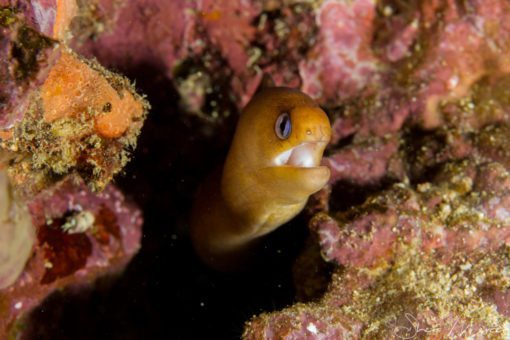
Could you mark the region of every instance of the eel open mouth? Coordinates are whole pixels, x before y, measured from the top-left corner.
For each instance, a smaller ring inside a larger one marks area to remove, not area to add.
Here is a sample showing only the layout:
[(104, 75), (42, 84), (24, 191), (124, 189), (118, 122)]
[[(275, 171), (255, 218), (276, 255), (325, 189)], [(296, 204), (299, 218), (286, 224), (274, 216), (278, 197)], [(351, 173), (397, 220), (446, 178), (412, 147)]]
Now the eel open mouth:
[(309, 167), (315, 167), (319, 166), (321, 161), (324, 148), (326, 143), (320, 142), (307, 142), (296, 146), (288, 150), (281, 153), (275, 157), (274, 161), (275, 165), (280, 166)]

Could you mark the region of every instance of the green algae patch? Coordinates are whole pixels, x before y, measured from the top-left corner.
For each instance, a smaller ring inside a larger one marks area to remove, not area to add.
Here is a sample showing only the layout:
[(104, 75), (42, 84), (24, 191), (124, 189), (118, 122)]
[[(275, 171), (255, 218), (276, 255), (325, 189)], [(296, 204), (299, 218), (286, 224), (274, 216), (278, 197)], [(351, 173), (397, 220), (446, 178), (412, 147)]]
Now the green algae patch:
[(0, 7), (0, 26), (5, 27), (7, 27), (13, 24), (17, 21), (16, 15), (14, 10), (8, 7)]

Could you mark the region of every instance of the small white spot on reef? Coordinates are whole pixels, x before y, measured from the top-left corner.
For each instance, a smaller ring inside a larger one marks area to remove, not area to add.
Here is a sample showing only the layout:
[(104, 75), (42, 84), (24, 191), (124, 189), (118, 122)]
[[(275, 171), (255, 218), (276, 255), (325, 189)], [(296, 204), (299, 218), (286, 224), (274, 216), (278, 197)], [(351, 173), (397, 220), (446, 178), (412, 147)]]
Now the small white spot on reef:
[(312, 333), (315, 334), (319, 333), (318, 332), (317, 328), (314, 323), (309, 323), (307, 326), (307, 330)]
[(459, 83), (460, 78), (456, 75), (454, 75), (448, 80), (448, 84), (450, 88), (451, 89), (455, 88)]
[(472, 267), (471, 263), (467, 262), (467, 263), (460, 265), (460, 269), (463, 271), (466, 271), (471, 269)]
[(504, 330), (504, 334), (505, 338), (506, 338), (510, 337), (510, 322), (505, 322), (503, 325)]
[(388, 17), (389, 16), (393, 15), (394, 11), (392, 7), (388, 6), (386, 6), (383, 8), (383, 12), (384, 16)]
[(17, 302), (14, 306), (14, 308), (19, 310), (20, 309), (23, 307), (23, 303), (21, 302)]

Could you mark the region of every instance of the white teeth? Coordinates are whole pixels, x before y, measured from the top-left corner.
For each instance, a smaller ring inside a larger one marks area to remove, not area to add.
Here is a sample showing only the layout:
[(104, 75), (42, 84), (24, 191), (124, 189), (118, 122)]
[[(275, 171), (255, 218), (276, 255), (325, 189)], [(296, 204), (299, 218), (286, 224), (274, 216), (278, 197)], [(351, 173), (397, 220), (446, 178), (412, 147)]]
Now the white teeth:
[(294, 148), (290, 158), (289, 159), (287, 163), (288, 165), (292, 165), (300, 167), (310, 167), (314, 166), (313, 152), (313, 148), (308, 147), (308, 144), (307, 147), (303, 146)]
[(304, 143), (282, 153), (276, 157), (274, 161), (276, 166), (288, 165), (298, 167), (313, 167), (318, 166), (320, 162), (321, 154), (317, 152), (317, 147), (316, 143)]
[(292, 153), (293, 149), (291, 149), (289, 150), (284, 152), (279, 155), (275, 158), (275, 164), (279, 166), (283, 165), (287, 163)]

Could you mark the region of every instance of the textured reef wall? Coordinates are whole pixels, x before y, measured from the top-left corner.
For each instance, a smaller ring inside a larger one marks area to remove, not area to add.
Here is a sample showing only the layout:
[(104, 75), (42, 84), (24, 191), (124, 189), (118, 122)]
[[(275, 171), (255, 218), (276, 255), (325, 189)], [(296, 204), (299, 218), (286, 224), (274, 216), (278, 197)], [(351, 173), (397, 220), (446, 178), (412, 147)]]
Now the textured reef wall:
[[(331, 186), (317, 196), (309, 211), (315, 214), (309, 224), (315, 250), (323, 255), (313, 261), (303, 256), (296, 265), (297, 285), (310, 285), (300, 290), (305, 301), (278, 312), (261, 314), (247, 323), (244, 335), (245, 339), (268, 338), (432, 338), (477, 336), (507, 338), (510, 312), (508, 304), (510, 237), (508, 189), (508, 101), (510, 5), (505, 1), (444, 1), (378, 2), (359, 0), (355, 1), (324, 1), (315, 12), (318, 34), (317, 40), (300, 66), (302, 88), (328, 107), (333, 116), (334, 141), (324, 162), (332, 169)], [(307, 273), (317, 273), (321, 260), (334, 264), (330, 283), (309, 280)]]
[(0, 338), (21, 336), (28, 327), (23, 317), (53, 291), (69, 287), (86, 286), (102, 275), (118, 273), (137, 251), (140, 243), (142, 218), (140, 211), (126, 200), (120, 191), (108, 183), (125, 165), (134, 147), (149, 105), (134, 89), (131, 83), (122, 76), (109, 72), (96, 62), (82, 57), (69, 48), (66, 42), (72, 37), (68, 28), (74, 20), (87, 13), (74, 1), (0, 1)]
[[(314, 302), (300, 303), (286, 309), (256, 316), (246, 324), (245, 338), (349, 338), (381, 336), (392, 337), (471, 335), (508, 336), (509, 309), (506, 300), (510, 281), (507, 243), (510, 236), (507, 193), (508, 161), (510, 6), (505, 0), (475, 1), (374, 1), (370, 0), (280, 1), (171, 1), (144, 0), (124, 6), (115, 14), (120, 19), (111, 30), (82, 45), (82, 52), (96, 56), (102, 63), (126, 66), (147, 62), (160, 65), (179, 92), (182, 107), (215, 126), (247, 102), (265, 72), (271, 75), (277, 84), (298, 87), (316, 99), (330, 113), (334, 130), (333, 142), (324, 161), (332, 170), (331, 184), (310, 203), (310, 246), (296, 264), (296, 285), (303, 298)], [(332, 275), (322, 270), (325, 261), (332, 264)]]
[[(251, 97), (265, 72), (271, 75), (278, 85), (297, 87), (315, 98), (330, 115), (335, 135), (324, 162), (332, 170), (331, 184), (312, 199), (308, 207), (310, 237), (295, 267), (296, 286), (300, 303), (253, 317), (245, 324), (245, 339), (270, 338), (428, 338), (480, 336), (508, 339), (510, 274), (509, 165), (510, 5), (507, 0), (425, 1), (369, 0), (265, 1), (98, 0), (86, 5), (79, 1), (33, 1), (31, 6), (16, 2), (17, 13), (4, 9), (0, 17), (0, 62), (9, 62), (8, 68), (1, 67), (0, 97), (8, 100), (0, 108), (0, 130), (10, 183), (23, 194), (40, 192), (27, 206), (37, 232), (12, 231), (12, 218), (23, 220), (24, 208), (7, 218), (6, 230), (33, 243), (35, 250), (20, 278), (10, 286), (12, 299), (0, 305), (0, 312), (13, 318), (35, 300), (21, 300), (22, 296), (42, 296), (51, 289), (97, 276), (99, 258), (122, 264), (136, 248), (139, 230), (139, 215), (108, 182), (122, 168), (142, 122), (147, 105), (126, 80), (103, 69), (100, 65), (126, 70), (146, 64), (158, 66), (158, 76), (166, 78), (177, 91), (182, 110), (207, 125), (200, 133), (213, 136)], [(9, 258), (0, 283), (7, 284), (19, 273), (23, 260)], [(101, 96), (83, 96), (92, 86), (101, 89)], [(63, 256), (73, 260), (60, 266), (55, 259)], [(70, 196), (78, 204), (63, 208)], [(87, 190), (106, 188), (99, 196)], [(36, 289), (32, 295), (22, 289)], [(65, 40), (72, 49), (62, 47)], [(67, 75), (78, 81), (69, 83)], [(69, 179), (79, 178), (79, 185)]]

